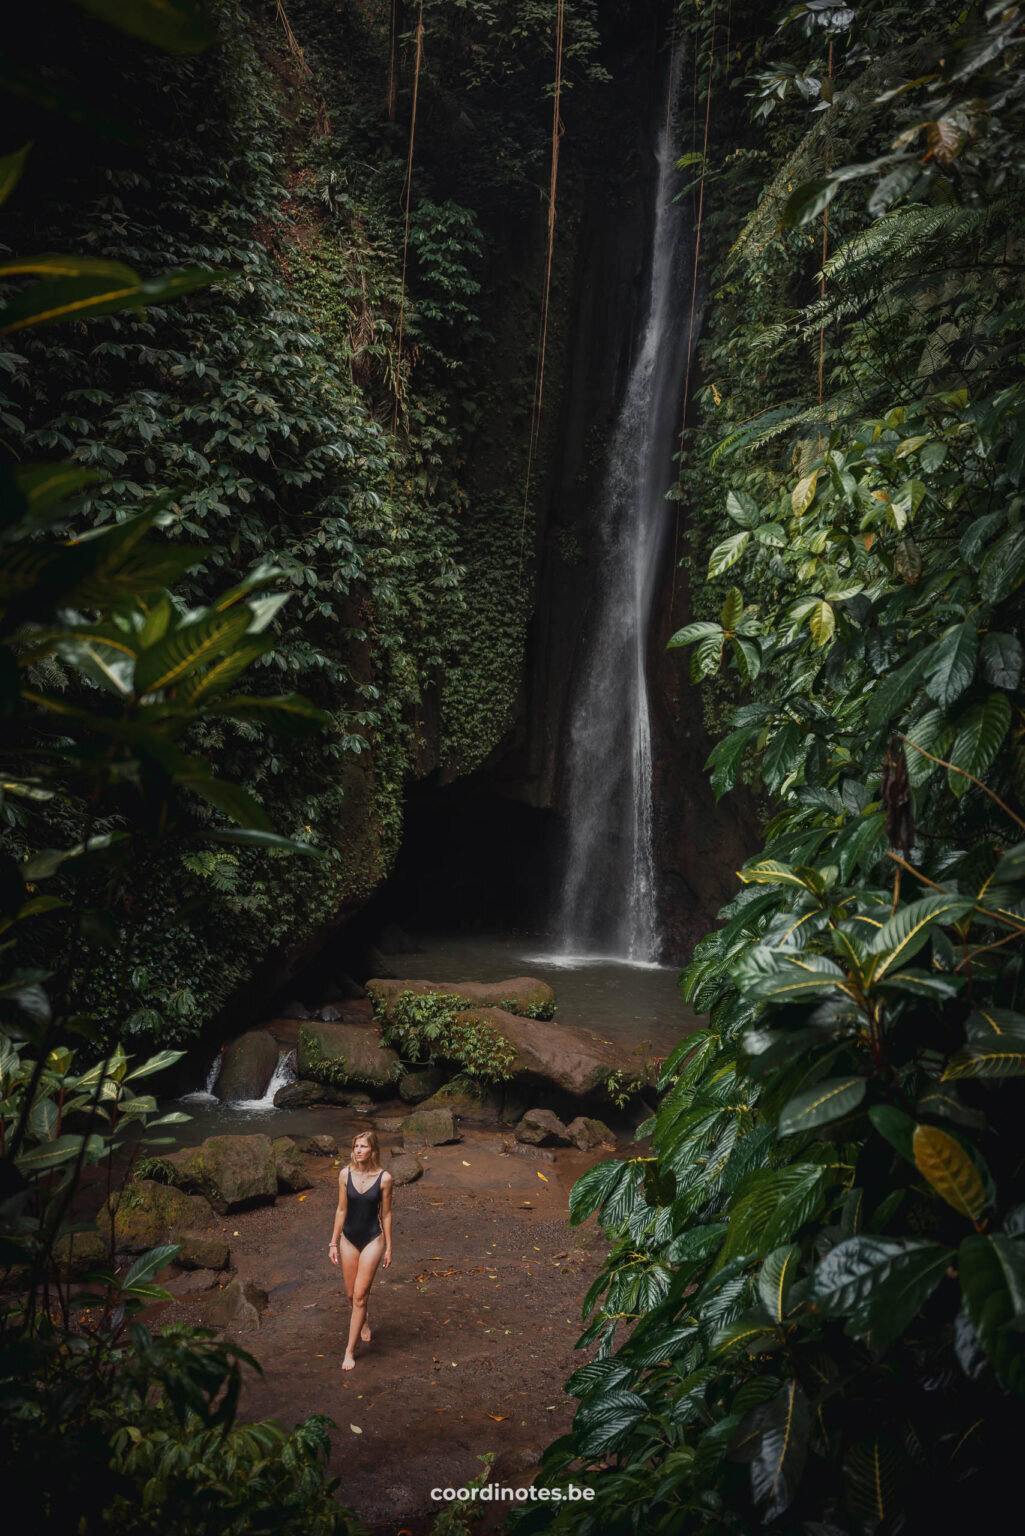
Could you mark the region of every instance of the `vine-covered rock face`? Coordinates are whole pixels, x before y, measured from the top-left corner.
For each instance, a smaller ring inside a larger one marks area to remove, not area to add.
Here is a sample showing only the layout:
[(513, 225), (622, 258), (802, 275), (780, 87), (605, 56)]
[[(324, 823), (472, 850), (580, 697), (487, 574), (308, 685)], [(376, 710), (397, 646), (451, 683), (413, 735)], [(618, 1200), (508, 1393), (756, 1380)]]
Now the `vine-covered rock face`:
[(399, 1071), (399, 1059), (395, 1051), (382, 1043), (376, 1031), (357, 1025), (309, 1021), (300, 1029), (297, 1054), (299, 1077), (337, 1088), (349, 1084), (358, 1084), (372, 1088), (384, 1088), (393, 1082)]
[(225, 1047), (215, 1087), (217, 1097), (227, 1102), (262, 1098), (271, 1080), (278, 1061), (279, 1050), (276, 1039), (267, 1030), (252, 1030), (235, 1039)]
[(499, 1008), (518, 1015), (538, 1019), (551, 1019), (556, 1013), (556, 1000), (554, 992), (546, 983), (530, 977), (517, 977), (507, 980), (490, 983), (464, 981), (448, 982), (375, 978), (368, 981), (366, 987), (377, 1017), (388, 1020), (393, 1017), (395, 1003), (402, 994), (408, 992), (418, 996), (435, 995), (458, 998), (468, 1005), (484, 1008)]
[(219, 1214), (260, 1202), (273, 1202), (278, 1190), (277, 1159), (271, 1138), (263, 1134), (225, 1135), (209, 1137), (198, 1147), (188, 1148), (171, 1155), (167, 1160), (175, 1170), (175, 1180), (179, 1187), (194, 1188), (201, 1192)]

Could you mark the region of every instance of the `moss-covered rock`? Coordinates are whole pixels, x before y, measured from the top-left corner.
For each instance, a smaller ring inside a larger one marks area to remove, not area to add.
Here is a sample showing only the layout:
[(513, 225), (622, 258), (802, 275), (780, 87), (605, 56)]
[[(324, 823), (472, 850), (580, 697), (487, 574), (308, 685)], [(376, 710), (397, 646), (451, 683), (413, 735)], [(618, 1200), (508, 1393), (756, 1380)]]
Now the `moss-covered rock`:
[(54, 1258), (62, 1274), (72, 1278), (79, 1278), (93, 1269), (106, 1265), (108, 1258), (108, 1246), (99, 1232), (81, 1232), (66, 1235), (58, 1239), (54, 1246)]
[(556, 1003), (554, 991), (544, 982), (526, 976), (492, 983), (482, 983), (466, 981), (446, 982), (376, 978), (367, 982), (367, 990), (378, 1018), (391, 1019), (394, 1002), (404, 992), (411, 992), (418, 996), (434, 994), (459, 998), (469, 1006), (499, 1008), (524, 1017), (539, 1019), (551, 1019), (555, 1013)]
[(184, 1232), (177, 1235), (179, 1246), (176, 1262), (189, 1269), (226, 1270), (230, 1262), (230, 1252), (228, 1244), (222, 1237), (191, 1232)]
[(444, 1086), (446, 1079), (446, 1073), (442, 1068), (431, 1066), (411, 1069), (405, 1072), (398, 1082), (398, 1094), (404, 1102), (414, 1104), (419, 1103), (434, 1094)]
[(559, 1026), (492, 1008), (477, 1008), (457, 1013), (454, 1022), (482, 1025), (504, 1039), (513, 1048), (509, 1074), (514, 1082), (548, 1087), (578, 1098), (607, 1098), (610, 1078), (626, 1091), (641, 1086), (652, 1077), (652, 1070), (621, 1046), (606, 1042), (584, 1029), (572, 1026)]
[(515, 1131), (515, 1139), (522, 1144), (541, 1147), (570, 1145), (571, 1141), (567, 1128), (554, 1112), (541, 1108), (535, 1108), (527, 1111), (517, 1125)]
[(283, 1136), (274, 1139), (272, 1143), (277, 1173), (278, 1190), (282, 1192), (299, 1192), (313, 1187), (313, 1181), (306, 1172), (302, 1154), (299, 1148), (291, 1137)]
[(104, 1209), (104, 1226), (108, 1232), (113, 1224), (113, 1245), (117, 1250), (137, 1253), (176, 1240), (179, 1231), (187, 1231), (209, 1220), (211, 1213), (210, 1203), (200, 1195), (190, 1195), (178, 1188), (150, 1180), (133, 1180), (121, 1191), (111, 1196)]
[(277, 1163), (271, 1138), (262, 1134), (226, 1135), (209, 1137), (201, 1145), (174, 1153), (168, 1160), (174, 1168), (176, 1182), (180, 1187), (200, 1192), (219, 1213), (261, 1202), (274, 1201), (278, 1186)]
[(310, 1020), (305, 1023), (299, 1033), (298, 1050), (298, 1073), (300, 1079), (318, 1082), (337, 1088), (350, 1084), (379, 1089), (389, 1086), (398, 1074), (399, 1058), (393, 1050), (382, 1044), (377, 1031), (363, 1026), (343, 1023), (325, 1023)]
[(581, 1151), (590, 1151), (602, 1144), (615, 1147), (616, 1143), (615, 1133), (601, 1120), (593, 1117), (577, 1116), (566, 1128), (567, 1134), (574, 1145)]
[(248, 1031), (226, 1045), (222, 1053), (221, 1066), (215, 1085), (216, 1096), (226, 1102), (262, 1099), (278, 1063), (279, 1048), (275, 1036), (265, 1029)]
[(421, 1113), (438, 1109), (449, 1110), (455, 1118), (491, 1124), (497, 1123), (501, 1116), (502, 1098), (500, 1091), (491, 1088), (481, 1089), (463, 1075), (445, 1084), (417, 1107)]
[(441, 1145), (462, 1140), (461, 1135), (455, 1126), (451, 1109), (445, 1108), (429, 1110), (419, 1109), (402, 1119), (399, 1129), (403, 1137), (423, 1145)]

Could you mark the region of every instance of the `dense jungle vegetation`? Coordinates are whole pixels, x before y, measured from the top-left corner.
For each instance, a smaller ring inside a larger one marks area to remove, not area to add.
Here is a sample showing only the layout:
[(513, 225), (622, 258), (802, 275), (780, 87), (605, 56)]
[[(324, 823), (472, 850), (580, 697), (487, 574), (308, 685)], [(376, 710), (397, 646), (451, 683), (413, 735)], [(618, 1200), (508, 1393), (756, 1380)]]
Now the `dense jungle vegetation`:
[[(676, 634), (720, 739), (707, 763), (720, 796), (743, 781), (763, 792), (769, 810), (763, 845), (681, 979), (684, 995), (709, 1021), (664, 1063), (650, 1155), (596, 1166), (574, 1189), (575, 1220), (597, 1209), (613, 1248), (586, 1305), (582, 1343), (599, 1346), (568, 1384), (581, 1401), (572, 1432), (547, 1452), (549, 1478), (588, 1477), (598, 1494), (589, 1514), (550, 1521), (572, 1531), (781, 1531), (835, 1533), (962, 1528), (990, 1497), (1011, 1497), (1025, 1377), (1025, 1164), (1021, 1135), (1025, 1065), (1025, 795), (1020, 622), (1025, 567), (1021, 261), (1025, 33), (1019, 6), (845, 4), (812, 0), (771, 19), (739, 6), (682, 6), (677, 20), (695, 67), (693, 167), (711, 277), (695, 419), (684, 436), (680, 479), (695, 619)], [(538, 1529), (552, 1518), (538, 1512), (515, 1529)]]
[[(395, 857), (405, 778), (433, 766), (464, 773), (484, 760), (507, 729), (531, 604), (531, 505), (522, 474), (531, 441), (555, 18), (565, 16), (564, 90), (602, 91), (595, 0), (423, 0), (423, 56), (411, 4), (255, 0), (72, 0), (33, 11), (3, 64), (0, 703), (4, 718), (0, 1079), (0, 1265), (19, 1282), (0, 1310), (0, 1443), (55, 1532), (355, 1531), (326, 1468), (329, 1422), (318, 1416), (293, 1430), (236, 1421), (245, 1354), (201, 1329), (148, 1330), (138, 1319), (170, 1247), (117, 1272), (74, 1201), (82, 1179), (100, 1179), (141, 1124), (155, 1150), (170, 1121), (146, 1088), (259, 965), (362, 904)], [(610, 1258), (587, 1299), (574, 1429), (546, 1452), (544, 1480), (594, 1484), (592, 1504), (518, 1512), (516, 1530), (796, 1532), (820, 1536), (962, 1528), (1012, 1492), (1025, 1372), (1025, 979), (1025, 718), (1022, 714), (1025, 426), (1020, 248), (1025, 220), (1025, 26), (1018, 5), (801, 1), (779, 15), (736, 0), (681, 0), (666, 24), (688, 80), (679, 129), (706, 302), (676, 489), (692, 620), (673, 638), (719, 740), (707, 765), (718, 794), (757, 793), (765, 808), (764, 843), (682, 977), (683, 997), (709, 1020), (664, 1062), (649, 1154), (598, 1164), (573, 1190), (572, 1220), (598, 1212)], [(409, 187), (414, 85), (428, 97)], [(84, 1273), (67, 1262), (73, 1236), (90, 1259)]]

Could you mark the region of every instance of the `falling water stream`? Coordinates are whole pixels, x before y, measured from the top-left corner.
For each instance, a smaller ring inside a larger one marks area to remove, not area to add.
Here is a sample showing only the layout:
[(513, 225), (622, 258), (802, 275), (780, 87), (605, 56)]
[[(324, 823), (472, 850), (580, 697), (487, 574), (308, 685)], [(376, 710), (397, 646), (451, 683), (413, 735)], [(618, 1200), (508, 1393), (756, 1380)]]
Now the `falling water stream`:
[(588, 654), (571, 715), (566, 762), (568, 781), (568, 848), (556, 944), (563, 963), (600, 957), (636, 965), (657, 964), (660, 949), (652, 795), (652, 747), (645, 655), (657, 576), (671, 514), (665, 495), (671, 483), (686, 346), (686, 327), (683, 316), (682, 241), (686, 220), (673, 198), (677, 187), (672, 122), (668, 121), (658, 143), (658, 176), (655, 184), (650, 294), (635, 356), (610, 443), (600, 510), (602, 549), (593, 624), (587, 635)]

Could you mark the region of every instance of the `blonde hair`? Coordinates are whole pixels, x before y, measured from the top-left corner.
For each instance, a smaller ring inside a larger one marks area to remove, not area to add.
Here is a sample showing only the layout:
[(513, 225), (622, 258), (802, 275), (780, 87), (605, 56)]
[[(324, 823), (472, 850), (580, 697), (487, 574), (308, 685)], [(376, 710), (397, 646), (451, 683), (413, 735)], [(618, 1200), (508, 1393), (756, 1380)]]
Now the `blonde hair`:
[(380, 1169), (379, 1153), (380, 1149), (377, 1134), (373, 1129), (356, 1134), (353, 1138), (351, 1146), (349, 1168), (354, 1166), (352, 1154), (358, 1141), (365, 1140), (370, 1148), (371, 1158), (370, 1168), (375, 1171)]

